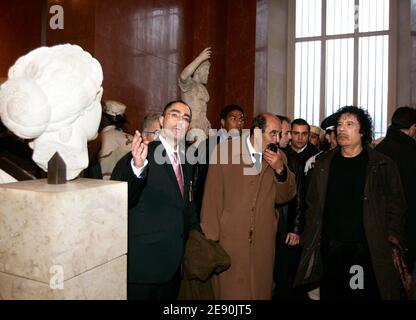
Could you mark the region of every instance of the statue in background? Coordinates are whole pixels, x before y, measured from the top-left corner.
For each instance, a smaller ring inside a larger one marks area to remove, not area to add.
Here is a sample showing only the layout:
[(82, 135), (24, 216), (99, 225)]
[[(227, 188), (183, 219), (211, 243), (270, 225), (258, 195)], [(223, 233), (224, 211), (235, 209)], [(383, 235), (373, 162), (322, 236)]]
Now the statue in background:
[(209, 95), (205, 85), (207, 84), (209, 72), (210, 64), (208, 60), (211, 56), (211, 48), (206, 48), (200, 53), (198, 57), (187, 66), (182, 72), (179, 79), (179, 86), (181, 90), (181, 99), (191, 107), (192, 111), (192, 118), (191, 127), (201, 129), (208, 135), (208, 132), (211, 127), (210, 123), (207, 118), (207, 104), (209, 100)]
[(101, 104), (103, 73), (100, 63), (80, 47), (75, 45), (66, 44), (49, 47), (42, 47), (34, 50), (18, 59), (16, 63), (9, 69), (7, 81), (0, 86), (0, 116), (2, 121), (7, 128), (19, 137), (33, 140), (28, 144), (33, 150), (33, 159), (43, 170), (47, 172), (48, 162), (57, 151), (66, 164), (67, 174), (67, 179), (75, 179), (88, 165), (88, 157), (87, 142), (96, 138), (101, 116)]

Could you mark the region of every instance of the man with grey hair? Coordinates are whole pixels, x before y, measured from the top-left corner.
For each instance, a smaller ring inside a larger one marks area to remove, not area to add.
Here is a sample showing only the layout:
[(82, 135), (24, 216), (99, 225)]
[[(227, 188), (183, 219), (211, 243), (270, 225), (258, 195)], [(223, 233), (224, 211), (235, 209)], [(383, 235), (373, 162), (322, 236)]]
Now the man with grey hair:
[(143, 140), (149, 142), (153, 141), (156, 139), (159, 132), (161, 128), (159, 118), (163, 115), (159, 112), (154, 112), (156, 113), (148, 113), (144, 118), (143, 123), (141, 128), (142, 136)]

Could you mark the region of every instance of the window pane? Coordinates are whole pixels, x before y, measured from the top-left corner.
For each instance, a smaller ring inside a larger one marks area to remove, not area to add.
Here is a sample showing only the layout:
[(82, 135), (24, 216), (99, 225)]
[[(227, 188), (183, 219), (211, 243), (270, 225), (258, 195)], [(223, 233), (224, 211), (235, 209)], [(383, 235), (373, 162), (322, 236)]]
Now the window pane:
[(327, 0), (327, 21), (326, 25), (327, 31), (327, 35), (343, 34), (350, 33), (354, 33), (354, 27), (355, 21), (354, 17), (355, 11), (355, 0)]
[(305, 119), (311, 124), (319, 124), (320, 108), (320, 82), (321, 60), (321, 41), (312, 41), (308, 42), (296, 43), (295, 82), (295, 118), (299, 117)]
[(388, 55), (389, 39), (387, 35), (382, 36), (364, 37), (359, 39), (359, 63), (358, 98), (358, 104), (368, 110), (373, 120), (374, 124), (375, 138), (385, 135), (387, 127), (387, 113), (388, 91)]
[(359, 32), (383, 31), (389, 29), (389, 0), (360, 0), (359, 9)]
[(298, 38), (303, 37), (320, 36), (321, 34), (322, 5), (322, 0), (296, 0), (296, 37)]
[(347, 105), (353, 105), (353, 83), (354, 79), (353, 75), (354, 71), (354, 38), (347, 38), (345, 39), (327, 40), (326, 63), (326, 82), (325, 115), (327, 116), (333, 113), (341, 107)]

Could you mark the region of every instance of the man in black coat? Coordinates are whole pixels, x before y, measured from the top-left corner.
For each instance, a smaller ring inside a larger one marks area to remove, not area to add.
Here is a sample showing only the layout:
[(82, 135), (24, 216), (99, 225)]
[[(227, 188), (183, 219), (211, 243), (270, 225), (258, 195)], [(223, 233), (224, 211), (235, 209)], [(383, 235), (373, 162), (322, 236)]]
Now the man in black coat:
[(277, 212), (279, 216), (276, 240), (276, 247), (274, 273), (274, 279), (275, 285), (273, 295), (273, 300), (290, 300), (307, 299), (306, 292), (303, 288), (294, 288), (294, 281), (301, 254), (300, 237), (303, 231), (304, 225), (305, 196), (304, 191), (304, 165), (295, 151), (288, 145), (291, 138), (291, 130), (290, 119), (284, 116), (278, 116), (282, 123), (282, 134), (279, 142), (279, 146), (284, 152), (287, 158), (289, 169), (295, 174), (297, 194), (295, 198), (284, 204), (277, 206)]
[(183, 101), (174, 101), (167, 104), (160, 119), (162, 130), (159, 137), (159, 141), (148, 143), (143, 141), (140, 132), (136, 131), (132, 146), (132, 152), (121, 159), (114, 169), (112, 179), (128, 182), (129, 217), (128, 222), (128, 299), (144, 299), (159, 300), (176, 299), (179, 290), (181, 265), (184, 252), (184, 248), (190, 229), (200, 229), (196, 213), (192, 201), (192, 175), (193, 169), (185, 157), (185, 135), (188, 130), (191, 119), (191, 110)]
[(299, 118), (292, 121), (291, 126), (291, 146), (293, 150), (297, 153), (300, 160), (304, 165), (309, 158), (317, 154), (319, 151), (314, 145), (309, 142), (310, 132), (310, 125), (303, 119)]
[(416, 197), (415, 197), (416, 183), (416, 109), (408, 107), (400, 107), (394, 113), (392, 117), (391, 125), (388, 130), (386, 136), (376, 148), (376, 150), (386, 155), (396, 162), (399, 169), (402, 184), (407, 204), (407, 209), (405, 215), (405, 227), (406, 239), (409, 251), (407, 261), (411, 269), (416, 257)]
[(403, 244), (405, 200), (397, 165), (388, 157), (368, 146), (372, 139), (372, 121), (366, 110), (353, 106), (347, 106), (337, 110), (337, 139), (339, 147), (324, 154), (316, 160), (306, 198), (307, 208), (305, 212), (305, 229), (302, 235), (303, 250), (295, 282), (298, 285), (320, 281), (320, 300), (344, 299), (353, 300), (396, 299), (400, 299), (400, 278), (392, 257), (393, 247)]

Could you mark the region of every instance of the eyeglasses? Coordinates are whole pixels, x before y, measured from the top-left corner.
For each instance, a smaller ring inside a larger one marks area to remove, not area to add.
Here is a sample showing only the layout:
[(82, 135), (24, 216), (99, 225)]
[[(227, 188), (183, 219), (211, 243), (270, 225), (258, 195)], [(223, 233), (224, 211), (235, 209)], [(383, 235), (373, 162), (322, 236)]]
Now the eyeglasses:
[(182, 120), (188, 123), (192, 122), (191, 121), (190, 116), (186, 114), (182, 115), (176, 112), (171, 112), (165, 115), (168, 116), (169, 116), (176, 121), (180, 121)]
[(159, 133), (159, 130), (155, 130), (157, 131), (143, 131), (143, 133), (147, 134), (151, 134), (155, 135)]

